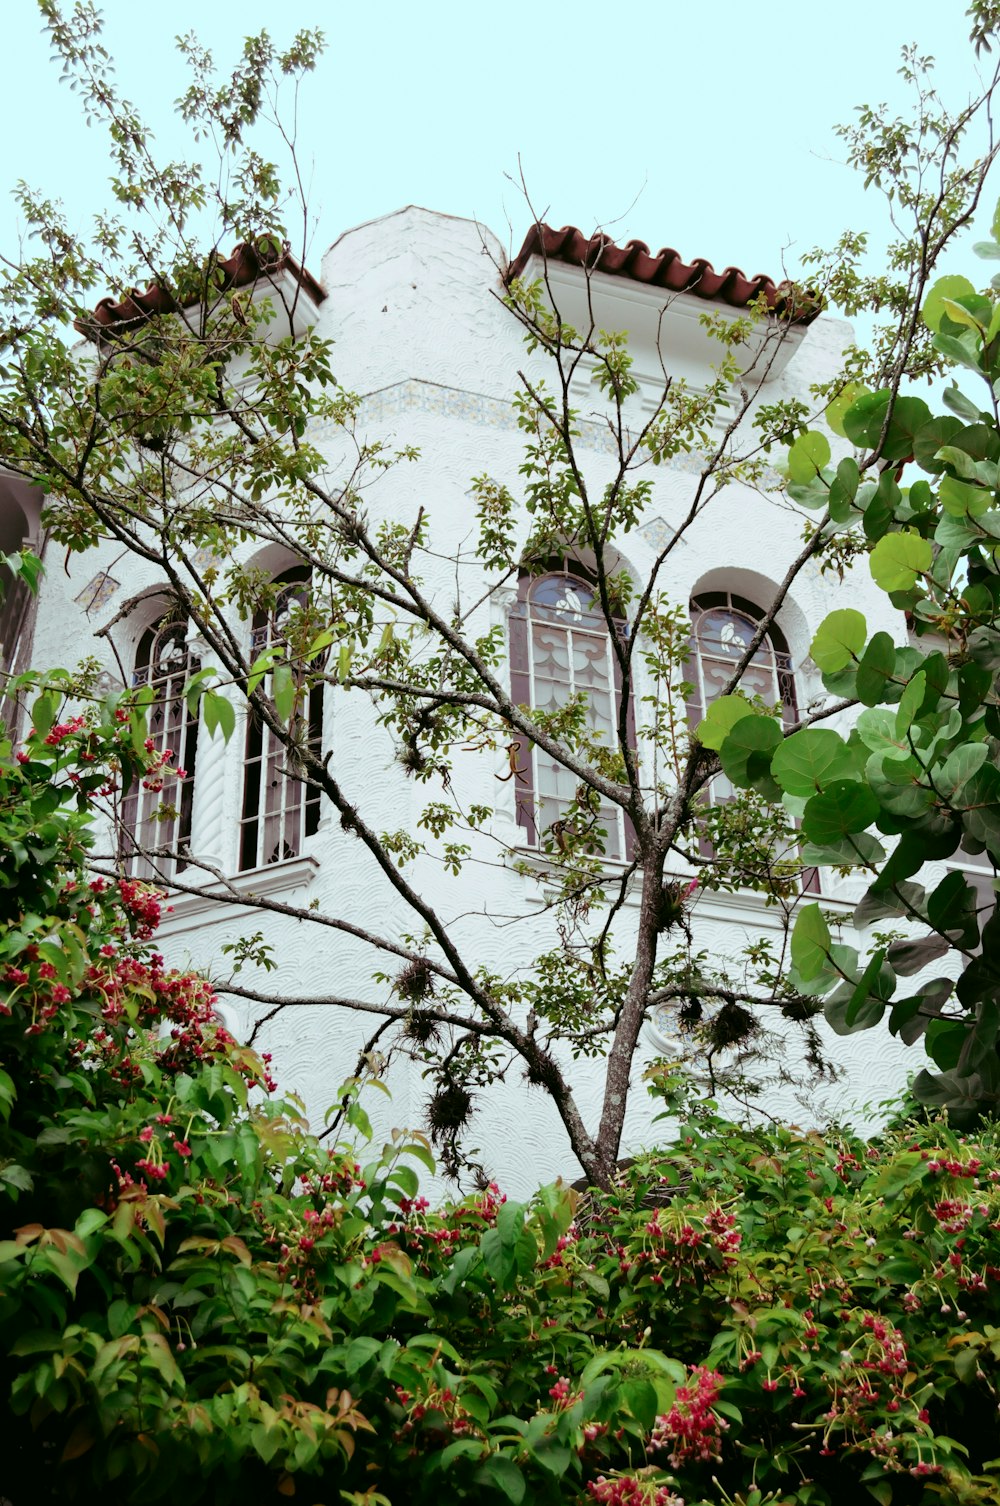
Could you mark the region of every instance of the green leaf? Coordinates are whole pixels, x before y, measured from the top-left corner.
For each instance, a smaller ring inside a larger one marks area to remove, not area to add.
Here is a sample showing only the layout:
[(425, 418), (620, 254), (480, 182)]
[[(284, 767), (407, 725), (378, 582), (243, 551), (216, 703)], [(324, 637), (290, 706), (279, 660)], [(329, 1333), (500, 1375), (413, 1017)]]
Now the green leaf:
[(873, 636), (866, 649), (857, 672), (857, 695), (866, 706), (875, 706), (885, 699), (885, 689), (895, 672), (896, 652), (892, 639), (887, 632), (878, 632)]
[(880, 809), (878, 799), (863, 784), (839, 779), (807, 801), (802, 820), (802, 830), (808, 840), (819, 845), (837, 842), (846, 835), (864, 831), (876, 818)]
[(941, 768), (933, 771), (931, 776), (932, 782), (939, 796), (950, 803), (957, 794), (986, 761), (989, 751), (985, 742), (963, 744), (953, 750)]
[(820, 625), (812, 641), (810, 652), (814, 662), (823, 673), (833, 673), (843, 669), (857, 660), (865, 644), (867, 636), (867, 625), (864, 616), (856, 609), (846, 608), (831, 612)]
[(957, 518), (968, 517), (976, 517), (986, 512), (994, 505), (996, 500), (994, 491), (951, 476), (946, 476), (941, 479), (939, 487), (939, 495), (942, 507), (950, 515)]
[(771, 775), (788, 795), (811, 796), (836, 781), (853, 779), (858, 775), (853, 754), (839, 734), (829, 729), (806, 728), (786, 738), (775, 753), (771, 763)]
[(846, 437), (854, 444), (862, 448), (875, 446), (881, 436), (890, 397), (889, 391), (884, 389), (874, 393), (865, 393), (859, 396), (843, 416), (843, 426)]
[(654, 1386), (647, 1380), (636, 1379), (626, 1381), (621, 1388), (623, 1397), (632, 1415), (645, 1432), (650, 1432), (654, 1426), (659, 1407), (658, 1395)]
[(744, 788), (768, 779), (772, 753), (782, 740), (782, 731), (779, 723), (773, 718), (755, 714), (738, 720), (723, 743), (719, 753), (723, 769), (734, 784)]
[(900, 743), (904, 744), (905, 750), (908, 756), (909, 746), (905, 739), (905, 735), (920, 711), (926, 697), (927, 676), (925, 670), (916, 672), (908, 682), (898, 705), (893, 724), (892, 737), (892, 746), (897, 747)]
[(887, 592), (891, 592), (912, 589), (918, 574), (926, 573), (930, 568), (933, 558), (933, 550), (930, 541), (911, 531), (889, 533), (879, 540), (872, 551), (869, 562), (870, 572), (876, 583)]
[(879, 949), (870, 959), (860, 979), (854, 984), (847, 982), (840, 987), (824, 1007), (825, 1020), (837, 1034), (845, 1036), (871, 1028), (880, 1022), (884, 1014), (887, 999), (891, 994), (894, 981), (891, 969), (883, 967), (885, 952)]
[(831, 941), (829, 929), (818, 904), (813, 902), (800, 908), (793, 929), (791, 941), (791, 953), (793, 965), (801, 978), (806, 981), (816, 978), (821, 974), (826, 966), (830, 951)]
[(477, 1479), (499, 1489), (514, 1506), (519, 1506), (525, 1497), (526, 1485), (522, 1472), (513, 1460), (501, 1454), (492, 1454), (484, 1462), (477, 1474)]
[(967, 278), (957, 275), (949, 275), (938, 278), (927, 293), (921, 312), (922, 317), (928, 328), (935, 332), (939, 330), (942, 319), (947, 312), (946, 304), (976, 291), (973, 285)]
[(234, 733), (236, 720), (234, 707), (224, 695), (217, 691), (205, 690), (201, 702), (201, 716), (210, 737), (214, 738), (217, 729), (222, 731), (224, 741), (228, 743)]
[(844, 416), (858, 398), (868, 394), (862, 384), (855, 382), (848, 382), (837, 396), (830, 402), (825, 411), (826, 421), (833, 432), (843, 439), (848, 437), (844, 425)]
[(948, 297), (942, 297), (941, 306), (945, 315), (954, 323), (960, 324), (980, 334), (985, 332), (982, 324), (963, 305)]
[(915, 435), (930, 419), (931, 415), (927, 404), (920, 398), (903, 396), (896, 398), (882, 454), (885, 460), (897, 462), (910, 458), (914, 452)]
[(846, 457), (838, 463), (835, 477), (830, 486), (828, 501), (831, 516), (835, 522), (841, 523), (848, 522), (855, 510), (854, 504), (857, 497), (860, 481), (860, 472), (856, 461), (851, 457)]
[(55, 721), (61, 698), (50, 692), (45, 692), (36, 699), (32, 708), (31, 717), (33, 727), (40, 737), (44, 738), (50, 730)]
[(743, 697), (736, 695), (729, 695), (718, 698), (710, 704), (705, 716), (697, 728), (695, 734), (699, 741), (708, 748), (718, 751), (736, 722), (743, 718), (754, 714), (752, 708)]
[(297, 689), (291, 667), (286, 663), (281, 663), (275, 666), (272, 683), (272, 696), (279, 718), (286, 723), (290, 720), (295, 706)]
[(797, 438), (789, 450), (788, 461), (788, 471), (791, 481), (800, 484), (807, 484), (815, 479), (818, 474), (828, 463), (831, 457), (830, 445), (825, 435), (818, 431), (808, 431)]

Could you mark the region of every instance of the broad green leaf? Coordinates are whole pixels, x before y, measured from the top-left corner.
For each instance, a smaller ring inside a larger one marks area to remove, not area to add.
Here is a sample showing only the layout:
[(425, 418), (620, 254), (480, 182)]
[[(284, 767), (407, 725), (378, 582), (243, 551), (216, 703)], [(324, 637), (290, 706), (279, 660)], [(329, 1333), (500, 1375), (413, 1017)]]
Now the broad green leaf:
[(957, 275), (949, 275), (938, 278), (927, 293), (921, 312), (924, 321), (928, 328), (936, 333), (940, 327), (941, 321), (947, 311), (946, 303), (976, 291), (973, 285), (967, 278)]
[(830, 951), (831, 941), (829, 929), (818, 904), (812, 903), (800, 908), (792, 931), (791, 944), (792, 962), (799, 976), (805, 981), (817, 978), (825, 968)]
[(955, 445), (943, 445), (938, 453), (938, 458), (942, 459), (956, 471), (959, 478), (986, 487), (995, 488), (997, 484), (997, 464), (989, 460), (977, 460), (967, 450)]
[(939, 495), (942, 506), (947, 513), (956, 518), (980, 516), (996, 504), (995, 491), (946, 475), (941, 480), (939, 487)]
[(891, 969), (884, 967), (885, 951), (879, 950), (871, 958), (857, 982), (843, 984), (830, 999), (824, 1009), (825, 1020), (837, 1034), (845, 1036), (868, 1029), (879, 1023), (884, 1013), (887, 999), (891, 996), (894, 979)]
[(887, 592), (903, 591), (912, 589), (918, 574), (926, 573), (930, 568), (933, 558), (933, 550), (930, 542), (913, 531), (888, 533), (877, 543), (872, 551), (869, 562), (870, 572), (876, 583)]
[(800, 857), (804, 866), (857, 868), (862, 867), (872, 872), (886, 859), (885, 847), (870, 832), (860, 831), (844, 837), (840, 840), (819, 845), (806, 841), (800, 847)]
[(960, 336), (956, 337), (941, 331), (934, 335), (932, 342), (934, 348), (952, 362), (962, 365), (976, 372), (980, 372), (980, 340), (973, 330), (963, 330)]
[(961, 392), (956, 383), (952, 382), (943, 392), (942, 397), (945, 406), (960, 418), (973, 423), (981, 420), (982, 413), (975, 403)]
[(866, 448), (874, 446), (880, 438), (884, 424), (889, 401), (889, 392), (884, 389), (874, 393), (865, 393), (859, 396), (843, 415), (843, 426), (846, 437), (858, 447)]
[(877, 818), (880, 803), (868, 788), (858, 783), (846, 780), (837, 780), (820, 793), (813, 796), (806, 805), (802, 821), (802, 831), (810, 842), (820, 845), (836, 842), (848, 834), (862, 832)]
[(844, 427), (844, 416), (857, 399), (868, 394), (862, 384), (850, 381), (825, 409), (825, 418), (831, 430), (841, 438), (847, 438), (848, 436)]
[(939, 796), (950, 803), (953, 799), (985, 762), (988, 755), (988, 748), (985, 742), (963, 744), (953, 750), (941, 768), (931, 771), (931, 781)]
[(815, 479), (817, 475), (828, 463), (831, 457), (830, 445), (825, 435), (819, 431), (813, 430), (801, 435), (791, 446), (788, 456), (788, 471), (791, 481), (800, 484), (807, 484)]
[(905, 735), (920, 711), (926, 698), (927, 675), (922, 669), (909, 680), (898, 705), (894, 721), (892, 741), (896, 745), (904, 743), (908, 754), (909, 744)]
[(743, 718), (754, 714), (752, 708), (743, 697), (735, 695), (729, 695), (718, 698), (710, 704), (705, 716), (697, 728), (695, 734), (699, 741), (708, 748), (718, 751), (736, 722)]
[(801, 796), (812, 795), (836, 781), (847, 780), (857, 777), (857, 767), (853, 754), (838, 733), (828, 729), (806, 728), (785, 739), (771, 761), (771, 775), (786, 793)]
[(782, 739), (782, 731), (779, 723), (769, 716), (752, 715), (738, 720), (722, 744), (719, 754), (723, 769), (732, 782), (741, 787), (748, 787), (768, 778), (771, 755)]
[(855, 609), (845, 608), (830, 613), (820, 625), (812, 641), (810, 652), (814, 662), (823, 673), (833, 673), (845, 668), (859, 658), (867, 637), (867, 625), (864, 616)]
[(918, 465), (924, 470), (935, 474), (944, 471), (945, 463), (937, 458), (940, 448), (955, 441), (964, 432), (965, 426), (958, 417), (942, 415), (932, 419), (914, 435), (914, 457)]
[(830, 486), (828, 500), (831, 517), (836, 522), (841, 523), (846, 522), (851, 518), (860, 483), (860, 472), (856, 461), (851, 457), (846, 457), (838, 463), (836, 474)]
[(983, 325), (961, 304), (949, 297), (943, 297), (940, 301), (943, 312), (951, 321), (965, 326), (980, 334), (984, 333)]
[(501, 1454), (491, 1454), (483, 1463), (478, 1473), (477, 1478), (501, 1491), (514, 1506), (519, 1506), (525, 1497), (526, 1485), (522, 1472), (513, 1460)]
[(866, 706), (875, 706), (884, 700), (887, 683), (894, 677), (896, 658), (895, 647), (889, 633), (879, 632), (872, 637), (865, 651), (857, 672), (857, 695)]
[(901, 940), (890, 944), (886, 956), (896, 974), (903, 976), (911, 976), (921, 971), (932, 962), (948, 954), (951, 949), (951, 944), (947, 938), (937, 934), (931, 934), (921, 938)]
[(896, 462), (910, 458), (914, 452), (915, 436), (931, 418), (930, 410), (922, 399), (910, 396), (900, 396), (895, 401), (882, 455), (887, 461)]
[(43, 738), (47, 735), (55, 721), (61, 698), (51, 692), (45, 691), (35, 700), (31, 714), (32, 725), (39, 736)]

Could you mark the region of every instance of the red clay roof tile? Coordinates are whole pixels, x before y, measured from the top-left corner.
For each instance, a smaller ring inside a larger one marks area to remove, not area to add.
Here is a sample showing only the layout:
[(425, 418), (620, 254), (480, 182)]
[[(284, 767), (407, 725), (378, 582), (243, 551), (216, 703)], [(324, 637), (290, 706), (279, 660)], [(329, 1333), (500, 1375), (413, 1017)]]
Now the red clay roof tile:
[[(263, 240), (254, 245), (246, 241), (237, 246), (230, 257), (216, 259), (211, 269), (216, 294), (251, 286), (262, 279), (273, 281), (287, 271), (317, 305), (327, 296), (318, 281), (290, 255), (288, 242), (279, 244)], [(201, 302), (201, 295), (193, 295), (177, 301), (164, 286), (153, 283), (143, 291), (133, 288), (128, 296), (117, 301), (110, 297), (102, 298), (90, 315), (75, 322), (76, 330), (93, 340), (106, 331), (125, 330), (155, 316), (176, 311), (180, 307), (191, 307)]]
[(790, 309), (788, 300), (794, 286), (788, 282), (777, 284), (767, 276), (748, 277), (739, 268), (729, 267), (719, 274), (704, 257), (686, 264), (674, 249), (664, 248), (654, 255), (643, 241), (631, 240), (621, 247), (605, 234), (597, 233), (589, 237), (573, 225), (556, 229), (538, 222), (530, 230), (519, 253), (507, 270), (508, 283), (522, 274), (532, 255), (618, 276), (673, 292), (685, 292), (709, 301), (721, 302), (735, 308), (745, 308), (762, 294), (770, 311), (787, 315), (792, 322), (806, 326), (821, 312), (821, 302), (814, 294), (800, 295)]

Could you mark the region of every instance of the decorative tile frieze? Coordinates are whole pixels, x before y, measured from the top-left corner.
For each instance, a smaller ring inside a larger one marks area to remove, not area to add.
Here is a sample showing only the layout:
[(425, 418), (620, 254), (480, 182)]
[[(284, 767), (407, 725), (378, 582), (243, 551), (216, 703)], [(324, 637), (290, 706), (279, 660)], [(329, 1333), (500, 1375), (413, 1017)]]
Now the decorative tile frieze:
[(101, 610), (113, 597), (120, 588), (120, 582), (106, 572), (101, 572), (93, 577), (78, 595), (74, 599), (75, 603), (81, 606), (87, 614)]

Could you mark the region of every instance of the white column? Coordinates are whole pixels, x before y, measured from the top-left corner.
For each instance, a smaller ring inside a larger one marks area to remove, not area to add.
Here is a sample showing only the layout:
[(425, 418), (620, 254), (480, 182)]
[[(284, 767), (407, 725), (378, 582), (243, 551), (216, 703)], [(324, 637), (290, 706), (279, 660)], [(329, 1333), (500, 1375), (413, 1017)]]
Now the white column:
[[(236, 808), (231, 798), (233, 779), (239, 780), (242, 774), (243, 718), (238, 713), (235, 733), (227, 745), (219, 728), (211, 737), (203, 721), (199, 722), (192, 814), (191, 851), (194, 858), (227, 873), (236, 867)], [(200, 662), (201, 668), (221, 668), (213, 649), (194, 633), (189, 640), (190, 656)], [(235, 698), (229, 686), (216, 686), (213, 680), (209, 685), (235, 705)]]

